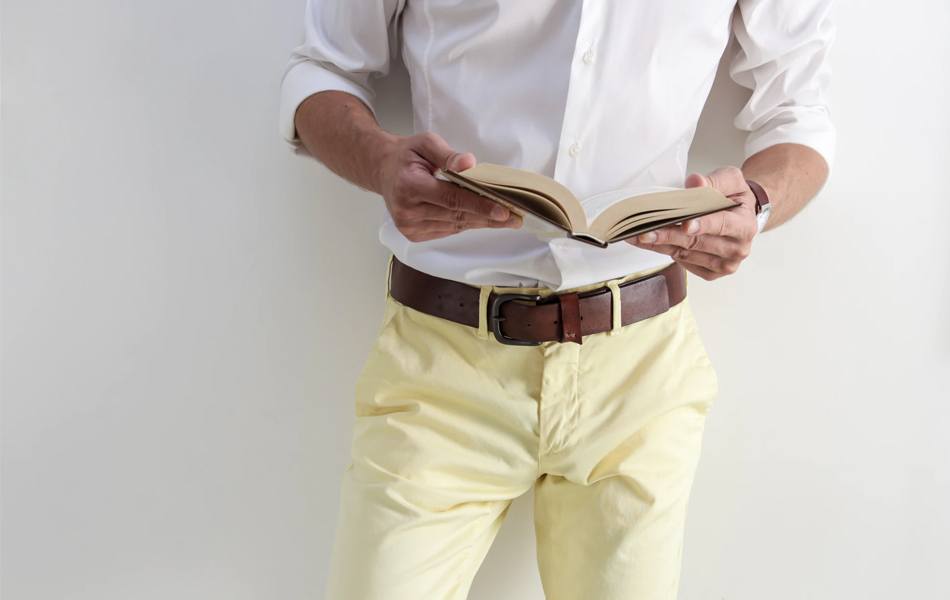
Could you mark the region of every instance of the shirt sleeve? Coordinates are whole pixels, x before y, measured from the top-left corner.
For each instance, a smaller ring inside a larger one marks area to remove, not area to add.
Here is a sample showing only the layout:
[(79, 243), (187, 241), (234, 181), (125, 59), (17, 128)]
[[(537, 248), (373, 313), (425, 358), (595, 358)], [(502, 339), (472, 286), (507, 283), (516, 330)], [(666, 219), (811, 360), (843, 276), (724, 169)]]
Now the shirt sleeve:
[(832, 0), (739, 0), (733, 23), (738, 49), (730, 64), (730, 76), (740, 85), (752, 90), (751, 96), (735, 119), (735, 126), (748, 132), (744, 150), (746, 157), (778, 143), (795, 143), (809, 146), (823, 156), (830, 168), (834, 158), (835, 132), (830, 113), (828, 94), (831, 76), (828, 55), (836, 32), (831, 13)]
[(389, 70), (392, 44), (396, 29), (395, 24), (406, 0), (306, 0), (304, 41), (292, 53), (282, 79), (280, 94), (279, 127), (282, 137), (300, 152), (302, 147), (294, 125), (296, 110), (305, 99), (319, 91), (336, 90), (353, 94), (374, 111), (372, 78), (385, 75)]

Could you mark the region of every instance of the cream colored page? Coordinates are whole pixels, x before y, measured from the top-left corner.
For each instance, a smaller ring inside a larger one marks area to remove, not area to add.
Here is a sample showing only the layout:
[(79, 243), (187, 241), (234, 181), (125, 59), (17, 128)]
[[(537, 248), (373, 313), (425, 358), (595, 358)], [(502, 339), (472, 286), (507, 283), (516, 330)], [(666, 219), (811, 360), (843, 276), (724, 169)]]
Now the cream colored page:
[(501, 184), (487, 184), (479, 181), (478, 183), (504, 196), (513, 196), (520, 200), (524, 205), (529, 206), (539, 213), (559, 223), (563, 224), (566, 228), (571, 229), (571, 223), (570, 218), (559, 205), (547, 197), (532, 190), (500, 185)]
[(703, 214), (705, 211), (698, 212), (691, 208), (682, 208), (678, 209), (668, 209), (649, 213), (638, 217), (634, 216), (623, 220), (619, 223), (614, 225), (604, 233), (609, 240), (617, 235), (635, 228), (639, 228), (663, 221), (674, 222), (681, 220), (686, 219), (698, 214)]
[(588, 221), (585, 212), (580, 203), (570, 190), (553, 179), (537, 173), (489, 163), (481, 163), (458, 174), (486, 185), (491, 185), (522, 189), (531, 192), (539, 193), (548, 198), (564, 211), (575, 231), (586, 231)]
[[(522, 230), (531, 231), (540, 239), (550, 239), (556, 237), (564, 237), (566, 230), (570, 230), (570, 224), (565, 214), (550, 200), (539, 194), (525, 190), (514, 190), (500, 186), (490, 187), (483, 183), (471, 180), (457, 173), (441, 171), (439, 176), (475, 193), (492, 199), (523, 217)], [(560, 225), (556, 224), (544, 219), (525, 209), (524, 206), (530, 206), (532, 210), (547, 217)]]
[(720, 192), (710, 187), (683, 189), (670, 189), (645, 193), (621, 199), (604, 208), (593, 220), (590, 229), (591, 233), (602, 239), (607, 239), (618, 223), (626, 221), (631, 217), (649, 211), (664, 211), (634, 219), (645, 223), (661, 220), (675, 216), (689, 217), (690, 215), (703, 213), (733, 206), (736, 204)]

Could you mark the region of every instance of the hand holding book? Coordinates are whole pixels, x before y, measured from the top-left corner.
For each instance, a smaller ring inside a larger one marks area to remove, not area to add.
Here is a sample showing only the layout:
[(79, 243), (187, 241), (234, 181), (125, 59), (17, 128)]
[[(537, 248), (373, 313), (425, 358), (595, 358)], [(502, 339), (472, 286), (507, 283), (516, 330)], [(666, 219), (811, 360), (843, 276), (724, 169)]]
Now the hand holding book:
[(687, 220), (679, 226), (664, 227), (627, 239), (635, 246), (669, 255), (689, 271), (707, 280), (712, 280), (736, 272), (742, 262), (751, 252), (752, 241), (758, 231), (755, 209), (756, 201), (742, 171), (735, 167), (723, 167), (706, 175), (692, 174), (685, 181), (687, 188), (715, 189), (737, 202), (736, 206), (729, 210)]
[(474, 228), (519, 228), (523, 219), (497, 203), (436, 178), (439, 167), (469, 170), (476, 162), (473, 154), (456, 152), (438, 135), (426, 133), (406, 137), (388, 136), (389, 141), (381, 145), (379, 159), (372, 162), (374, 166), (370, 173), (356, 181), (365, 181), (368, 187), (381, 195), (396, 227), (411, 242), (422, 242), (441, 238)]

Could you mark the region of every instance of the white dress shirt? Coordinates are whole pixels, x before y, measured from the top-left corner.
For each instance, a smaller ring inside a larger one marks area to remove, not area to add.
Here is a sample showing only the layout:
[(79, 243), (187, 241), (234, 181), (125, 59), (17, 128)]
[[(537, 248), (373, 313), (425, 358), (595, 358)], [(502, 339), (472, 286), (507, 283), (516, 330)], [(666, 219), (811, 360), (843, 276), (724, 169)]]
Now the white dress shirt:
[[(624, 0), (307, 0), (304, 43), (294, 50), (282, 83), (280, 126), (282, 135), (302, 152), (293, 123), (295, 108), (312, 93), (337, 89), (355, 95), (373, 109), (373, 79), (388, 72), (392, 52), (400, 51), (410, 76), (415, 130), (440, 133), (455, 150), (473, 152), (478, 160), (532, 170), (551, 176), (572, 190), (590, 212), (586, 199), (618, 190), (643, 191), (660, 187), (683, 187), (689, 146), (731, 31), (736, 35), (738, 52), (730, 60), (730, 75), (753, 93), (734, 121), (736, 126), (747, 131), (746, 156), (785, 141), (815, 148), (831, 165), (835, 140), (826, 97), (829, 80), (827, 54), (834, 35), (829, 0), (671, 0), (639, 2)], [(561, 290), (668, 264), (670, 257), (621, 242), (602, 250), (570, 239), (541, 239), (525, 229), (477, 229), (426, 242), (411, 242), (401, 234), (387, 215), (378, 237), (401, 261), (425, 272), (472, 284), (543, 286)]]

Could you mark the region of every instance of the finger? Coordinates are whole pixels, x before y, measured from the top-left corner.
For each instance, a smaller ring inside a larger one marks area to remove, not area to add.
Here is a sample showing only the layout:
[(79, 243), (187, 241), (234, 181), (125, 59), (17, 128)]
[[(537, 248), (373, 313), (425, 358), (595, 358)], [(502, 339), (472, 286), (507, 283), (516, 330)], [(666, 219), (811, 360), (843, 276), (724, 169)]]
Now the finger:
[(696, 237), (686, 234), (680, 226), (667, 226), (636, 236), (639, 243), (651, 245), (671, 245), (683, 248), (692, 248), (696, 243)]
[[(436, 221), (444, 223), (454, 223), (458, 221), (461, 215), (474, 217), (478, 220), (482, 220), (491, 222), (493, 226), (505, 227), (520, 226), (523, 220), (521, 216), (515, 213), (509, 212), (508, 218), (503, 221), (470, 213), (452, 210), (442, 206), (426, 202), (424, 202), (405, 212), (406, 217), (414, 221)], [(474, 222), (469, 219), (464, 222)]]
[(512, 215), (511, 219), (501, 222), (483, 218), (463, 212), (461, 217), (455, 220), (442, 220), (430, 219), (396, 223), (404, 234), (424, 234), (432, 232), (447, 232), (455, 233), (469, 229), (486, 228), (518, 228), (522, 225), (521, 218), (517, 215)]
[(713, 187), (728, 197), (739, 202), (748, 208), (753, 208), (755, 203), (754, 195), (746, 182), (744, 174), (738, 167), (732, 166), (718, 168), (707, 175), (692, 173), (686, 178), (685, 187), (689, 188), (698, 187)]
[[(406, 219), (414, 222), (425, 221), (436, 221), (453, 223), (459, 219), (460, 211), (448, 208), (442, 205), (433, 203), (426, 200), (421, 200), (408, 209), (404, 211), (403, 215)], [(461, 210), (461, 214), (475, 215)], [(481, 218), (490, 218), (483, 215), (477, 215)]]
[(715, 169), (706, 176), (712, 186), (721, 191), (728, 196), (741, 193), (748, 189), (742, 170), (734, 166), (728, 166)]
[(445, 168), (457, 171), (468, 169), (475, 165), (475, 157), (470, 153), (461, 153), (456, 151), (439, 135), (431, 132), (419, 135), (417, 142), (412, 146), (416, 152), (437, 168)]
[(695, 242), (692, 247), (687, 249), (691, 251), (698, 251), (729, 259), (734, 259), (743, 260), (749, 256), (751, 249), (751, 242), (727, 237), (712, 235), (703, 235), (695, 237)]
[(641, 235), (637, 238), (639, 242), (649, 244), (671, 244), (686, 248), (693, 249), (701, 242), (702, 238), (723, 237), (728, 238), (734, 242), (747, 242), (755, 236), (755, 221), (748, 215), (734, 212), (730, 209), (684, 222), (680, 225), (668, 226)]
[[(669, 245), (651, 245), (649, 246), (642, 246), (646, 249), (653, 250), (672, 257), (680, 264), (689, 271), (707, 280), (711, 280), (726, 275), (699, 263), (705, 262), (702, 257), (690, 256), (686, 258), (677, 258), (683, 249), (677, 246)], [(711, 260), (705, 264), (712, 264)], [(691, 260), (696, 260), (699, 262), (691, 262)]]
[(700, 251), (696, 250), (688, 250), (675, 245), (652, 245), (643, 247), (646, 249), (653, 250), (670, 256), (678, 262), (685, 264), (690, 264), (701, 267), (715, 272), (726, 273), (734, 273), (738, 268), (741, 258), (732, 258)]
[(705, 176), (699, 173), (692, 173), (687, 176), (685, 183), (685, 188), (708, 187), (712, 185), (710, 183)]
[(751, 240), (757, 231), (753, 213), (744, 206), (719, 212), (688, 220), (679, 227), (681, 232), (691, 236), (705, 236), (703, 235), (726, 237), (735, 240)]
[(507, 225), (489, 221), (482, 223), (471, 223), (460, 227), (453, 223), (449, 223), (442, 221), (427, 221), (417, 224), (419, 225), (401, 232), (410, 240), (414, 242), (425, 241), (445, 237), (456, 234), (467, 229), (488, 228), (503, 228)]
[(736, 272), (741, 264), (741, 260), (728, 258), (707, 253), (679, 248), (671, 256), (678, 262), (685, 265), (688, 264), (703, 268), (716, 273), (725, 274), (731, 274)]
[(642, 245), (638, 243), (630, 242), (634, 245), (641, 248), (672, 256), (679, 250), (682, 249), (678, 246), (672, 245)]
[(432, 178), (428, 178), (419, 183), (417, 200), (440, 206), (453, 212), (464, 213), (469, 213), (498, 221), (507, 221), (511, 214), (510, 210), (494, 201), (468, 191), (452, 183)]
[[(663, 248), (673, 248), (704, 252), (726, 258), (744, 259), (750, 254), (751, 244), (725, 237), (705, 235), (704, 236), (688, 237), (686, 242), (681, 244), (679, 240), (674, 244), (660, 244)], [(638, 242), (633, 245), (647, 249), (655, 249), (658, 244), (642, 244)]]
[(638, 235), (633, 238), (637, 244), (656, 245), (667, 245), (671, 244), (676, 245), (682, 244), (684, 239), (687, 237), (680, 229), (674, 226), (668, 226), (660, 228)]
[(705, 280), (710, 281), (717, 279), (723, 276), (723, 275), (695, 265), (687, 264), (681, 265), (688, 271), (700, 277)]
[(488, 219), (467, 213), (461, 213), (462, 217), (453, 222), (454, 227), (459, 231), (476, 228), (520, 228), (522, 224), (522, 216), (515, 214), (510, 214), (509, 218), (504, 221), (500, 221)]
[(464, 153), (455, 153), (447, 162), (447, 168), (457, 172), (461, 172), (476, 166), (476, 160), (474, 154), (467, 152)]

